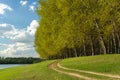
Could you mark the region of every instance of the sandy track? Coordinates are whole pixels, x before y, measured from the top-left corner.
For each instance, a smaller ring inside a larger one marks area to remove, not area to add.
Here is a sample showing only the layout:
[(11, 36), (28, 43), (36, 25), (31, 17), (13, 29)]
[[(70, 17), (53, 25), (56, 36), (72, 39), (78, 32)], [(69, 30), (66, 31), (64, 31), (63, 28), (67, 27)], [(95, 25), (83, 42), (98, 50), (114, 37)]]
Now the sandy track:
[[(62, 68), (60, 69), (65, 69), (65, 68), (59, 65), (57, 61), (49, 65), (49, 68), (59, 73), (64, 74), (75, 77), (86, 80), (98, 80), (96, 79), (95, 79), (84, 76), (81, 75), (76, 73), (63, 71), (58, 69), (57, 67)], [(66, 68), (66, 70), (67, 70), (67, 69)]]
[(57, 62), (57, 66), (62, 69), (67, 70), (75, 71), (85, 73), (96, 75), (101, 76), (103, 76), (111, 78), (120, 80), (120, 75), (108, 74), (101, 73), (89, 71), (84, 70), (80, 70), (68, 68), (62, 66), (58, 63)]

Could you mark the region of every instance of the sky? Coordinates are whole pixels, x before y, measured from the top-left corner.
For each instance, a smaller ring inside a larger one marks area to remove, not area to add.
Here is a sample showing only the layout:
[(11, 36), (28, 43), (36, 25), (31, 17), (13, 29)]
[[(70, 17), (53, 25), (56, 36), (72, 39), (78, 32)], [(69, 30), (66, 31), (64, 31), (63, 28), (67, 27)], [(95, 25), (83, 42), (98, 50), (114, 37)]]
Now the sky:
[(34, 37), (36, 29), (39, 25), (38, 22), (39, 18), (37, 14), (36, 13), (36, 9), (38, 6), (38, 0), (0, 0), (0, 56), (3, 57), (38, 57), (38, 55), (35, 51), (34, 46)]

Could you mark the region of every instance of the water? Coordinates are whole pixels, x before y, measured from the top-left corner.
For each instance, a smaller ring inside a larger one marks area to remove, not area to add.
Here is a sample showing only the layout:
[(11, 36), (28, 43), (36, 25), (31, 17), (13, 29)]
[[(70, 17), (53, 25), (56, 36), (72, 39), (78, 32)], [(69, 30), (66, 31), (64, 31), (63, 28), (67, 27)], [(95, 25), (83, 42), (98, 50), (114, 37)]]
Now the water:
[(0, 69), (3, 69), (12, 67), (21, 66), (26, 65), (24, 64), (0, 64)]

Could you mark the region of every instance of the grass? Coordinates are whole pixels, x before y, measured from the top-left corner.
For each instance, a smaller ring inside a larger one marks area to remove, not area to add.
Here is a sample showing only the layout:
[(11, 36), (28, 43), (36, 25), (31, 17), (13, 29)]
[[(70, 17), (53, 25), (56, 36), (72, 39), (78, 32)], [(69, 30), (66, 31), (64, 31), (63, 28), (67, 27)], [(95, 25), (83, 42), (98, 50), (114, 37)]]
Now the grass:
[[(57, 73), (58, 72), (52, 70), (48, 68), (48, 65), (54, 62), (54, 60), (50, 60), (52, 61), (47, 61), (35, 64), (24, 66), (15, 67), (6, 69), (1, 69), (0, 72), (0, 80), (83, 80), (81, 79), (80, 79), (73, 77), (68, 76), (63, 74)], [(63, 60), (60, 63), (61, 65), (66, 67), (71, 68), (83, 70), (93, 71), (97, 72), (108, 73), (120, 75), (120, 54), (114, 54), (110, 55), (103, 55), (95, 56), (85, 57), (71, 58)], [(71, 72), (75, 72), (84, 76), (88, 76), (89, 77), (98, 79), (103, 80), (112, 80), (112, 79), (105, 77), (103, 77), (95, 75), (84, 73), (73, 71), (65, 70), (63, 71)]]
[[(59, 68), (58, 69), (62, 71), (68, 72), (72, 73), (70, 72), (75, 73), (76, 73), (80, 75), (85, 76), (90, 78), (94, 78), (98, 80), (112, 80), (114, 79), (103, 76), (100, 76), (92, 74), (85, 73), (76, 71), (71, 70), (67, 70)], [(80, 80), (81, 80), (81, 79), (80, 78)]]
[(97, 56), (85, 57), (71, 58), (63, 60), (60, 64), (63, 66), (70, 68), (72, 68), (82, 70), (94, 71), (97, 72), (108, 73), (120, 75), (120, 54), (114, 54), (110, 55), (101, 55)]
[(5, 69), (0, 70), (0, 80), (79, 80), (76, 78), (72, 77), (62, 74), (60, 74), (54, 71), (49, 69), (48, 66), (50, 64), (55, 61), (46, 61), (44, 62), (43, 62), (36, 64), (25, 66), (11, 68)]

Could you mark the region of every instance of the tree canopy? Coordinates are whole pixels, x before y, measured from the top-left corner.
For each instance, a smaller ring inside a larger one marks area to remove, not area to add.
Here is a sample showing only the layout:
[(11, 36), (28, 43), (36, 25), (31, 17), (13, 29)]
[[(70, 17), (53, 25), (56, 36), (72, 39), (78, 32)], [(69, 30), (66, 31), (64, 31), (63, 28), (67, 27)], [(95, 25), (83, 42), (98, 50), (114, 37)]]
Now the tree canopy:
[(41, 18), (39, 22), (40, 26), (37, 29), (35, 36), (35, 46), (36, 50), (40, 55), (40, 57), (45, 58), (53, 59), (54, 58), (62, 58), (71, 57), (84, 56), (100, 54), (115, 53), (120, 53), (120, 4), (119, 6), (120, 0), (39, 0), (39, 2), (40, 6), (38, 7), (37, 12), (38, 14)]
[(3, 58), (5, 57), (0, 57), (0, 64), (30, 64), (37, 63), (45, 60), (38, 58), (27, 57), (29, 58), (25, 57), (9, 57)]

